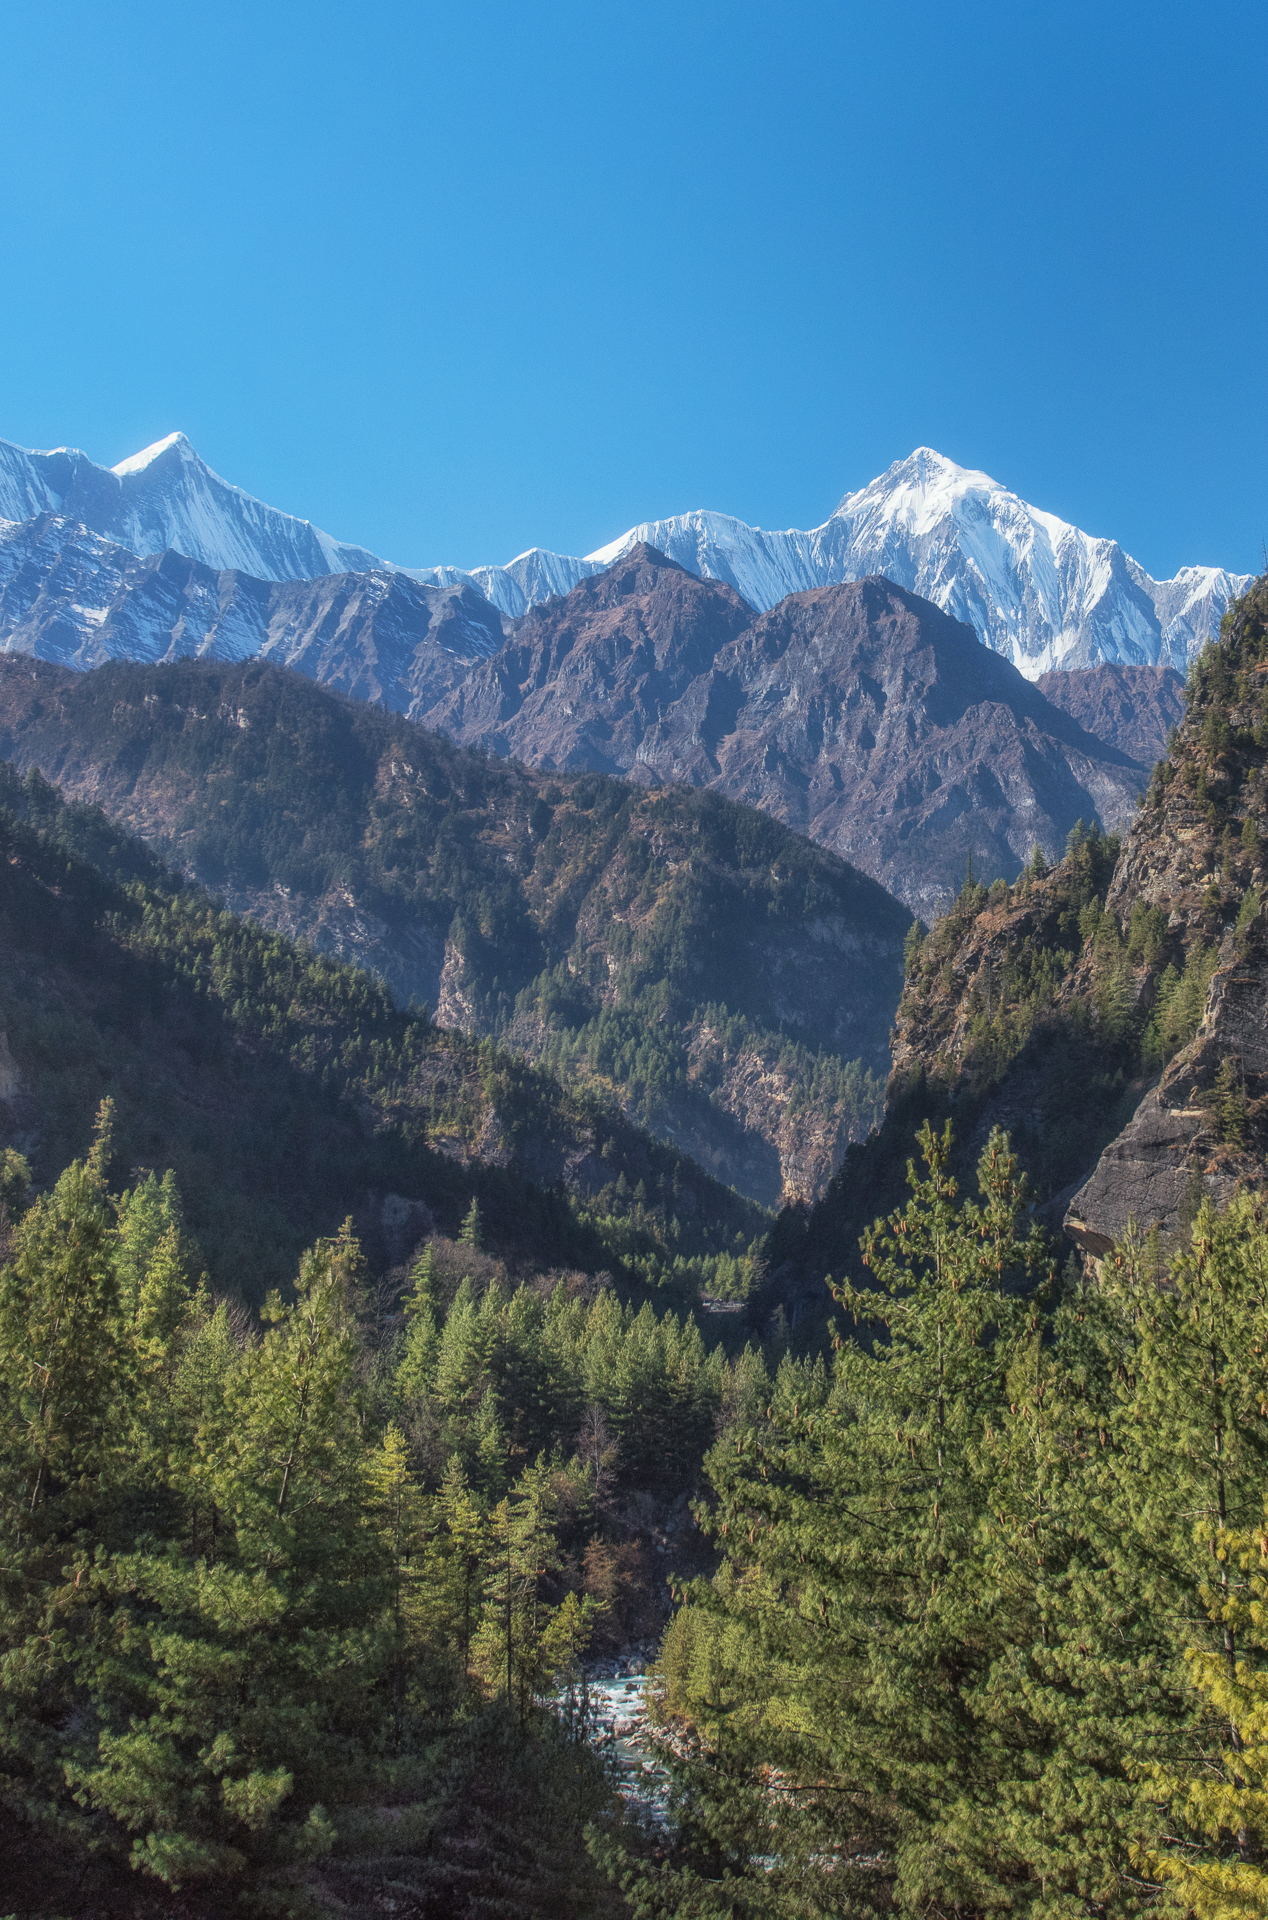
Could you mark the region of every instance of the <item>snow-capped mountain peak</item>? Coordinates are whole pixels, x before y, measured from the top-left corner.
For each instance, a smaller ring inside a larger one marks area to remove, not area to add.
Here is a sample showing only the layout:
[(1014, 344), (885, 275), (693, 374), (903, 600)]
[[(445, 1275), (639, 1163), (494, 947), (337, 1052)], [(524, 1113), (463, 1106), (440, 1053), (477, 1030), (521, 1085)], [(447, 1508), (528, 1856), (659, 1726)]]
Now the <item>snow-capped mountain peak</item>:
[[(637, 527), (587, 557), (586, 565), (608, 565), (631, 545), (644, 540), (704, 577), (727, 579), (760, 612), (791, 592), (879, 574), (923, 596), (974, 627), (981, 639), (1033, 679), (1051, 668), (1089, 666), (1103, 660), (1175, 666), (1181, 670), (1218, 627), (1223, 608), (1250, 578), (1204, 567), (1182, 569), (1173, 581), (1155, 582), (1111, 539), (1089, 535), (1052, 513), (1032, 506), (983, 471), (965, 468), (930, 447), (919, 447), (864, 487), (846, 494), (826, 523), (809, 531), (768, 532), (723, 515), (697, 511)], [(497, 598), (497, 581), (484, 589)]]
[(196, 460), (191, 444), (182, 432), (176, 431), (112, 467), (110, 471), (120, 478), (141, 472), (172, 447), (176, 446)]
[(99, 466), (77, 449), (31, 451), (0, 441), (0, 519), (21, 522), (45, 512), (54, 512), (141, 556), (172, 550), (220, 571), (238, 570), (262, 579), (308, 579), (335, 573), (380, 570), (385, 564), (366, 549), (341, 543), (306, 521), (268, 506), (217, 475), (199, 456), (183, 433), (175, 432), (110, 468)]
[[(972, 625), (982, 640), (1033, 679), (1052, 668), (1093, 665), (1100, 661), (1171, 665), (1181, 669), (1218, 626), (1225, 604), (1250, 578), (1211, 567), (1185, 567), (1171, 581), (1155, 581), (1111, 539), (1092, 536), (1024, 500), (984, 472), (962, 466), (924, 445), (861, 488), (847, 494), (821, 527), (770, 532), (714, 510), (698, 509), (638, 525), (581, 558), (532, 547), (503, 567), (398, 569), (422, 584), (449, 587), (469, 582), (504, 614), (516, 616), (602, 570), (642, 541), (700, 576), (727, 581), (756, 611), (764, 612), (788, 594), (880, 574)], [(142, 556), (171, 549), (218, 570), (278, 581), (384, 570), (385, 562), (363, 548), (344, 545), (302, 519), (280, 512), (229, 483), (204, 463), (183, 434), (176, 431), (107, 470), (72, 448), (33, 453), (0, 441), (0, 518), (19, 521), (54, 512)]]
[[(588, 574), (604, 569), (640, 541), (656, 548), (699, 576), (727, 581), (760, 613), (794, 592), (881, 574), (972, 625), (983, 641), (1033, 679), (1052, 668), (1094, 665), (1100, 661), (1170, 665), (1181, 669), (1217, 629), (1225, 604), (1250, 578), (1211, 568), (1184, 568), (1173, 581), (1155, 582), (1111, 539), (1088, 535), (1056, 515), (1032, 506), (983, 471), (962, 467), (930, 447), (919, 447), (862, 488), (846, 494), (830, 518), (816, 529), (770, 532), (723, 514), (699, 509), (635, 527), (580, 559), (535, 549), (504, 568), (482, 568), (466, 576), (504, 612), (516, 616), (541, 597), (567, 591)], [(463, 576), (449, 568), (415, 576), (447, 584)]]
[(835, 510), (835, 515), (848, 515), (877, 499), (885, 501), (890, 517), (901, 522), (915, 535), (928, 530), (968, 491), (989, 492), (998, 490), (997, 485), (984, 471), (965, 469), (930, 447), (915, 449), (906, 459), (894, 462), (886, 471), (859, 490), (845, 495)]

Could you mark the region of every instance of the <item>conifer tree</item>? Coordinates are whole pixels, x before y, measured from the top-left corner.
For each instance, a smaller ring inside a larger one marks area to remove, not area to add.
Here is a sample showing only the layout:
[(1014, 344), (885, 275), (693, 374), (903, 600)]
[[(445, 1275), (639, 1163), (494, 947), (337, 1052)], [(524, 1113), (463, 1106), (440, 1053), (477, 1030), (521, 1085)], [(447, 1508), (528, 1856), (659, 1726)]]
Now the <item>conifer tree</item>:
[[(364, 1527), (360, 1439), (353, 1394), (359, 1252), (347, 1228), (304, 1257), (291, 1307), (274, 1296), (265, 1308), (265, 1336), (236, 1352), (224, 1380), (224, 1403), (200, 1434), (195, 1477), (215, 1518), (214, 1552), (196, 1560), (143, 1543), (105, 1563), (96, 1578), (127, 1626), (109, 1672), (96, 1760), (73, 1771), (79, 1797), (132, 1832), (134, 1863), (173, 1886), (197, 1879), (266, 1878), (326, 1852), (334, 1837), (324, 1800), (332, 1794), (356, 1797), (365, 1787), (365, 1700), (392, 1664), (391, 1562), (381, 1537)], [(165, 1617), (160, 1636), (146, 1630), (156, 1609)]]
[(119, 1357), (119, 1250), (113, 1209), (101, 1170), (109, 1154), (111, 1111), (103, 1102), (91, 1155), (67, 1168), (50, 1194), (35, 1200), (16, 1226), (13, 1260), (0, 1271), (0, 1624), (0, 1781), (43, 1818), (74, 1819), (64, 1791), (63, 1764), (92, 1741), (92, 1720), (75, 1706), (82, 1698), (80, 1661), (90, 1657), (97, 1624), (89, 1575), (95, 1532), (108, 1531), (112, 1470), (122, 1459), (127, 1421), (114, 1393)]
[(410, 1668), (418, 1659), (427, 1636), (425, 1535), (426, 1521), (424, 1501), (410, 1469), (408, 1445), (398, 1426), (391, 1424), (384, 1434), (380, 1448), (369, 1459), (366, 1470), (369, 1512), (386, 1556), (390, 1600), (390, 1681), (394, 1737), (400, 1744)]
[(509, 1494), (493, 1509), (485, 1607), (480, 1629), (478, 1656), (485, 1674), (515, 1707), (522, 1727), (548, 1670), (544, 1650), (549, 1613), (542, 1596), (542, 1579), (557, 1563), (557, 1548), (552, 1528), (553, 1500), (547, 1466), (540, 1460), (522, 1473)]
[[(841, 1283), (836, 1298), (859, 1325), (876, 1329), (872, 1346), (843, 1341), (832, 1374), (786, 1361), (765, 1426), (736, 1431), (709, 1456), (719, 1506), (712, 1525), (727, 1559), (713, 1586), (692, 1588), (691, 1653), (688, 1703), (699, 1715), (715, 1761), (691, 1776), (685, 1806), (702, 1855), (747, 1882), (752, 1854), (778, 1858), (742, 1910), (757, 1912), (869, 1911), (892, 1896), (852, 1863), (882, 1851), (894, 1860), (893, 1895), (902, 1911), (952, 1910), (999, 1898), (966, 1814), (990, 1795), (996, 1738), (979, 1724), (978, 1697), (1003, 1649), (982, 1584), (978, 1545), (992, 1493), (982, 1445), (1007, 1408), (1005, 1381), (1026, 1335), (1026, 1294), (1051, 1276), (1043, 1236), (1025, 1221), (1025, 1191), (1005, 1137), (993, 1134), (979, 1166), (980, 1200), (960, 1204), (949, 1168), (951, 1134), (920, 1133), (924, 1175), (909, 1169), (910, 1203), (863, 1237), (870, 1287)], [(774, 1801), (760, 1783), (773, 1766), (796, 1790)], [(697, 1899), (684, 1881), (674, 1897)]]
[(462, 1686), (465, 1692), (470, 1676), (472, 1643), (478, 1619), (483, 1577), (493, 1545), (487, 1513), (468, 1484), (456, 1455), (450, 1461), (436, 1502), (443, 1524), (441, 1555), (449, 1576), (446, 1585), (454, 1642), (461, 1661)]
[(477, 1198), (473, 1196), (470, 1207), (463, 1221), (459, 1235), (459, 1243), (478, 1253), (483, 1247), (483, 1227), (481, 1210)]
[(434, 1385), (440, 1347), (439, 1303), (433, 1248), (429, 1242), (423, 1254), (410, 1272), (410, 1289), (403, 1302), (406, 1325), (406, 1335), (394, 1382), (398, 1396), (409, 1399), (429, 1391)]
[(1155, 1766), (1148, 1771), (1151, 1790), (1169, 1804), (1171, 1844), (1138, 1849), (1138, 1857), (1151, 1879), (1161, 1881), (1195, 1920), (1256, 1920), (1268, 1910), (1268, 1583), (1268, 1503), (1260, 1526), (1252, 1530), (1226, 1528), (1214, 1538), (1217, 1579), (1203, 1581), (1200, 1595), (1221, 1638), (1226, 1630), (1238, 1652), (1230, 1662), (1226, 1648), (1190, 1650), (1191, 1677), (1207, 1709), (1197, 1731), (1196, 1748), (1182, 1768)]

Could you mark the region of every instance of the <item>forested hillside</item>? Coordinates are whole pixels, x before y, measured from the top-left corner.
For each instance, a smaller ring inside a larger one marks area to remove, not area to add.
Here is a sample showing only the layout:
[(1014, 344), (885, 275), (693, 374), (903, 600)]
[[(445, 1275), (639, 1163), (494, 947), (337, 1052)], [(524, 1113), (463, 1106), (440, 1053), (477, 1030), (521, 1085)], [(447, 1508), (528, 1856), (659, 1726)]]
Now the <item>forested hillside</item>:
[(117, 1171), (173, 1168), (214, 1286), (255, 1302), (290, 1277), (301, 1248), (351, 1214), (380, 1265), (434, 1227), (453, 1237), (475, 1197), (492, 1247), (513, 1261), (614, 1273), (632, 1290), (666, 1287), (686, 1305), (703, 1291), (745, 1291), (765, 1215), (592, 1097), (567, 1094), (553, 1078), (490, 1044), (434, 1028), (423, 1013), (397, 1010), (388, 991), (370, 976), (237, 918), (170, 874), (95, 809), (66, 805), (37, 773), (22, 782), (0, 767), (0, 1033), (0, 1141), (25, 1153), (41, 1186), (84, 1147), (99, 1100), (114, 1099)]
[(763, 1204), (822, 1192), (849, 1139), (864, 1137), (877, 1114), (909, 915), (875, 883), (752, 809), (677, 788), (647, 790), (596, 775), (544, 777), (457, 748), (397, 716), (350, 702), (275, 668), (187, 662), (151, 669), (116, 664), (85, 675), (11, 657), (0, 661), (0, 748), (24, 771), (36, 766), (74, 797), (90, 800), (256, 921), (377, 971), (401, 999), (427, 1002), (441, 1024), (499, 1040), (621, 1105), (627, 1114)]
[(1245, 1920), (1268, 1911), (1267, 1719), (1268, 1225), (1261, 1199), (1243, 1195), (1221, 1216), (1206, 1201), (1168, 1264), (1135, 1236), (1090, 1280), (1059, 1276), (1004, 1135), (991, 1135), (969, 1200), (949, 1177), (950, 1136), (926, 1130), (907, 1202), (865, 1234), (863, 1284), (838, 1286), (842, 1340), (834, 1362), (786, 1370), (769, 1407), (711, 1451), (706, 1525), (724, 1560), (716, 1576), (686, 1584), (662, 1650), (657, 1704), (678, 1759), (675, 1844), (652, 1857), (629, 1840), (596, 1832), (593, 1846), (648, 1916), (710, 1916), (710, 1920), (1019, 1915)]

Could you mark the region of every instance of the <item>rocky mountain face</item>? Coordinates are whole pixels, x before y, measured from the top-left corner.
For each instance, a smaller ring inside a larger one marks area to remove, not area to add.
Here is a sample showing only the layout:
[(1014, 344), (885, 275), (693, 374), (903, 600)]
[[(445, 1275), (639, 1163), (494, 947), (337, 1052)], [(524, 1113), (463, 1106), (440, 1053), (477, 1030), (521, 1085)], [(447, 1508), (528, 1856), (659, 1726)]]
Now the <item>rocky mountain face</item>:
[(1102, 1259), (1135, 1226), (1165, 1247), (1187, 1228), (1204, 1197), (1222, 1203), (1240, 1186), (1264, 1186), (1268, 1135), (1268, 575), (1229, 610), (1222, 639), (1203, 654), (1191, 676), (1187, 705), (1168, 754), (1155, 770), (1144, 804), (1121, 840), (1081, 832), (1057, 867), (1030, 866), (1015, 885), (965, 886), (952, 911), (909, 951), (884, 1123), (874, 1140), (851, 1150), (829, 1193), (808, 1219), (788, 1226), (785, 1252), (820, 1270), (855, 1258), (854, 1241), (865, 1220), (893, 1203), (920, 1119), (954, 1123), (966, 1179), (993, 1125), (1008, 1129), (1047, 1218), (1091, 1259)]
[(172, 549), (217, 571), (238, 571), (262, 580), (314, 578), (326, 573), (408, 571), (420, 585), (470, 586), (511, 618), (571, 589), (639, 545), (651, 545), (699, 576), (729, 583), (749, 605), (765, 612), (788, 594), (881, 574), (973, 626), (980, 639), (1032, 678), (1054, 668), (1092, 666), (1104, 661), (1173, 666), (1181, 670), (1218, 627), (1223, 608), (1248, 579), (1214, 567), (1184, 567), (1172, 580), (1156, 581), (1111, 539), (1095, 538), (1021, 499), (982, 472), (963, 469), (931, 449), (921, 447), (843, 501), (823, 525), (808, 531), (768, 532), (717, 512), (697, 511), (641, 524), (584, 558), (531, 549), (504, 566), (393, 569), (363, 548), (344, 545), (307, 523), (270, 507), (216, 476), (178, 432), (107, 470), (73, 449), (36, 454), (0, 441), (0, 518), (20, 522), (51, 511), (142, 556)]
[(514, 624), (504, 646), (434, 707), (415, 701), (411, 716), (461, 741), (550, 770), (588, 768), (622, 774), (641, 765), (647, 734), (753, 619), (752, 609), (726, 584), (702, 581), (642, 544), (560, 599), (550, 600)]
[(1110, 827), (1129, 817), (1143, 783), (1139, 764), (1092, 737), (1043, 698), (1010, 664), (977, 643), (971, 629), (881, 578), (789, 596), (739, 637), (652, 731), (640, 757), (662, 777), (704, 782), (780, 817), (879, 878), (925, 918), (952, 896), (970, 860), (983, 878), (1016, 871), (1037, 843), (1060, 846), (1076, 820), (1098, 817)]
[(76, 800), (90, 801), (256, 921), (377, 971), (401, 998), (428, 1002), (441, 1024), (506, 1042), (605, 1097), (763, 1204), (822, 1191), (850, 1140), (865, 1135), (877, 1113), (909, 914), (873, 881), (759, 813), (680, 787), (643, 788), (590, 773), (544, 775), (473, 754), (380, 709), (344, 700), (301, 677), (255, 662), (231, 666), (188, 660), (153, 669), (115, 662), (87, 675), (13, 655), (0, 661), (0, 754), (25, 772), (35, 767)]
[(1117, 824), (1129, 816), (1148, 775), (1140, 763), (1091, 736), (957, 621), (883, 579), (797, 593), (756, 619), (728, 585), (701, 580), (642, 545), (601, 575), (524, 617), (501, 652), (474, 668), (460, 687), (419, 720), (465, 742), (545, 768), (598, 765), (648, 781), (684, 781), (753, 804), (843, 855), (926, 916), (952, 898), (970, 857), (983, 876), (1016, 871), (1038, 841), (1058, 848), (1079, 817)]
[[(0, 529), (0, 630), (12, 648), (82, 668), (113, 658), (266, 658), (443, 731), (458, 741), (553, 772), (589, 768), (652, 783), (684, 780), (757, 806), (850, 859), (925, 916), (948, 903), (971, 855), (980, 874), (1014, 873), (1038, 839), (1053, 854), (1079, 817), (1116, 825), (1127, 816), (1152, 764), (1096, 739), (948, 615), (879, 579), (795, 595), (760, 617), (726, 583), (701, 579), (644, 545), (512, 623), (467, 585), (426, 586), (391, 571), (274, 582), (208, 568), (170, 552), (142, 559), (52, 513)], [(1133, 693), (1137, 696), (1136, 733), (1148, 744), (1157, 690), (1154, 670), (1110, 668), (1092, 673), (1119, 677), (1081, 707), (1093, 721), (1126, 736)]]
[(541, 594), (565, 592), (590, 571), (603, 569), (636, 545), (649, 545), (700, 576), (728, 582), (751, 605), (764, 612), (792, 593), (880, 574), (972, 626), (981, 640), (1032, 679), (1047, 671), (1113, 662), (1184, 667), (1219, 626), (1223, 609), (1249, 579), (1212, 567), (1184, 567), (1172, 580), (1156, 581), (1111, 539), (1097, 538), (1024, 501), (984, 473), (962, 468), (929, 448), (920, 448), (855, 493), (847, 494), (825, 524), (808, 531), (767, 532), (717, 512), (697, 511), (641, 524), (582, 560), (535, 550), (503, 568), (480, 568), (463, 577), (446, 568), (418, 576), (448, 583), (466, 576), (508, 614), (519, 615)]
[(470, 586), (430, 587), (389, 571), (334, 574), (278, 581), (211, 567), (169, 549), (142, 557), (54, 512), (0, 528), (0, 638), (3, 648), (86, 670), (113, 658), (157, 663), (190, 656), (234, 660), (260, 657), (291, 666), (346, 693), (401, 711), (417, 701), (436, 702), (476, 662), (503, 645), (502, 617)]
[(1035, 683), (1048, 701), (1074, 717), (1086, 732), (1112, 746), (1143, 766), (1150, 767), (1166, 754), (1170, 732), (1180, 723), (1184, 710), (1184, 678), (1172, 668), (1107, 664), (1092, 668), (1049, 672)]
[[(1174, 748), (1157, 770), (1140, 820), (1126, 838), (1107, 896), (1107, 912), (1122, 922), (1129, 914), (1165, 925), (1177, 966), (1182, 952), (1191, 971), (1196, 959), (1208, 982), (1197, 1029), (1070, 1202), (1065, 1229), (1090, 1253), (1099, 1257), (1124, 1235), (1129, 1217), (1145, 1231), (1175, 1232), (1202, 1193), (1224, 1202), (1239, 1185), (1263, 1186), (1268, 1145), (1268, 793), (1268, 579), (1266, 575), (1232, 610), (1221, 641), (1200, 660)], [(1146, 956), (1136, 991), (1144, 1002), (1165, 997), (1167, 950)]]

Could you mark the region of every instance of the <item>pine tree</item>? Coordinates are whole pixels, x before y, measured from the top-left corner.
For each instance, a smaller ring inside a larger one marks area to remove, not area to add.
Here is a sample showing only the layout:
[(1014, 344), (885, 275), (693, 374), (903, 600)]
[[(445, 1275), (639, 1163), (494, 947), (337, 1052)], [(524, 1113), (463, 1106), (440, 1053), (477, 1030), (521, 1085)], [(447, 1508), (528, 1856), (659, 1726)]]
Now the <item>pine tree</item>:
[(90, 1159), (67, 1167), (51, 1193), (34, 1201), (17, 1224), (11, 1263), (0, 1270), (0, 1489), (4, 1527), (0, 1553), (0, 1773), (7, 1790), (46, 1819), (75, 1821), (65, 1789), (64, 1766), (90, 1752), (95, 1730), (91, 1712), (84, 1713), (84, 1672), (90, 1672), (99, 1619), (90, 1576), (95, 1538), (110, 1530), (128, 1422), (115, 1392), (119, 1357), (119, 1250), (114, 1211), (101, 1170), (109, 1154), (111, 1111), (104, 1102)]
[(479, 1253), (483, 1247), (483, 1231), (481, 1210), (477, 1198), (473, 1196), (470, 1207), (463, 1221), (459, 1236), (459, 1243)]
[(1193, 1752), (1184, 1768), (1157, 1766), (1148, 1770), (1151, 1790), (1169, 1803), (1170, 1828), (1181, 1828), (1181, 1843), (1138, 1850), (1138, 1859), (1150, 1878), (1161, 1881), (1195, 1920), (1258, 1920), (1268, 1909), (1268, 1664), (1268, 1575), (1268, 1505), (1259, 1529), (1225, 1529), (1213, 1541), (1220, 1577), (1202, 1583), (1201, 1596), (1220, 1637), (1226, 1632), (1240, 1653), (1230, 1661), (1227, 1650), (1195, 1649), (1190, 1652), (1191, 1679), (1206, 1708)]
[(408, 1446), (400, 1429), (393, 1424), (384, 1433), (381, 1446), (366, 1463), (367, 1507), (386, 1557), (390, 1595), (391, 1666), (390, 1670), (393, 1728), (397, 1746), (401, 1741), (408, 1677), (428, 1637), (425, 1540), (426, 1516), (423, 1498), (410, 1469)]
[(410, 1273), (410, 1290), (402, 1303), (406, 1320), (406, 1337), (397, 1367), (394, 1384), (398, 1397), (410, 1399), (427, 1392), (434, 1386), (440, 1348), (439, 1293), (433, 1249), (430, 1242)]
[[(1168, 1783), (1197, 1827), (1214, 1836), (1225, 1814), (1241, 1812), (1225, 1847), (1209, 1850), (1195, 1885), (1229, 1893), (1229, 1912), (1251, 1911), (1231, 1903), (1235, 1890), (1252, 1884), (1257, 1848), (1268, 1836), (1256, 1785), (1263, 1762), (1244, 1753), (1262, 1744), (1262, 1640), (1263, 1488), (1268, 1475), (1268, 1226), (1262, 1199), (1242, 1195), (1220, 1216), (1204, 1204), (1192, 1229), (1191, 1246), (1168, 1267), (1168, 1287), (1156, 1291), (1142, 1311), (1133, 1365), (1132, 1422), (1124, 1423), (1123, 1450), (1130, 1457), (1122, 1522), (1137, 1535), (1155, 1541), (1177, 1616), (1199, 1595), (1211, 1623), (1208, 1633), (1191, 1639), (1186, 1650), (1199, 1691), (1194, 1732), (1141, 1764), (1148, 1777)], [(1158, 1851), (1159, 1869), (1185, 1887), (1185, 1848)], [(1207, 1755), (1201, 1766), (1184, 1765), (1196, 1739)]]
[(488, 1680), (502, 1689), (508, 1702), (514, 1704), (522, 1727), (548, 1673), (545, 1634), (551, 1615), (542, 1598), (542, 1580), (557, 1564), (558, 1552), (552, 1525), (554, 1503), (547, 1466), (540, 1460), (521, 1474), (508, 1496), (494, 1508), (485, 1605), (475, 1655)]
[[(1025, 1344), (1033, 1311), (1022, 1298), (1052, 1273), (1041, 1234), (1025, 1222), (1025, 1190), (1004, 1136), (993, 1135), (979, 1166), (980, 1200), (961, 1204), (949, 1168), (951, 1132), (920, 1134), (925, 1165), (907, 1206), (863, 1236), (870, 1286), (839, 1285), (836, 1298), (874, 1342), (842, 1342), (833, 1372), (785, 1361), (766, 1423), (728, 1436), (708, 1460), (719, 1504), (712, 1527), (727, 1558), (715, 1583), (691, 1589), (686, 1699), (715, 1758), (689, 1775), (684, 1806), (700, 1855), (748, 1882), (752, 1854), (778, 1859), (751, 1894), (752, 1912), (879, 1911), (892, 1896), (902, 1911), (963, 1909), (998, 1900), (1000, 1882), (1025, 1870), (1023, 1861), (991, 1862), (974, 1829), (989, 1801), (1003, 1730), (983, 1721), (980, 1698), (1006, 1648), (981, 1576), (979, 1538), (988, 1519), (993, 1477), (982, 1452), (1008, 1408), (1005, 1382)], [(894, 1861), (892, 1893), (852, 1862), (880, 1851)], [(773, 1801), (761, 1782), (772, 1767), (797, 1790)], [(685, 1880), (673, 1897), (696, 1899)]]
[[(324, 1800), (359, 1797), (367, 1783), (366, 1695), (390, 1673), (396, 1646), (391, 1605), (392, 1563), (380, 1532), (364, 1525), (360, 1431), (354, 1400), (359, 1252), (347, 1229), (304, 1256), (291, 1307), (275, 1296), (266, 1304), (264, 1337), (235, 1351), (224, 1379), (224, 1408), (214, 1408), (197, 1439), (194, 1479), (214, 1522), (213, 1551), (196, 1559), (156, 1542), (110, 1558), (95, 1578), (124, 1626), (116, 1657), (103, 1675), (103, 1724), (95, 1760), (72, 1771), (79, 1798), (134, 1833), (134, 1864), (170, 1884), (283, 1874), (328, 1850), (334, 1837)], [(165, 1618), (161, 1636), (147, 1630), (156, 1610)]]
[(446, 1583), (454, 1644), (460, 1657), (463, 1689), (469, 1682), (472, 1642), (478, 1617), (483, 1576), (492, 1547), (488, 1516), (467, 1481), (456, 1456), (450, 1462), (436, 1501), (443, 1522), (442, 1557), (450, 1577)]

